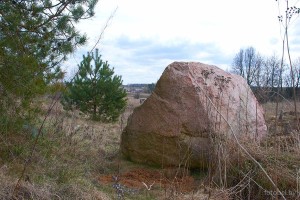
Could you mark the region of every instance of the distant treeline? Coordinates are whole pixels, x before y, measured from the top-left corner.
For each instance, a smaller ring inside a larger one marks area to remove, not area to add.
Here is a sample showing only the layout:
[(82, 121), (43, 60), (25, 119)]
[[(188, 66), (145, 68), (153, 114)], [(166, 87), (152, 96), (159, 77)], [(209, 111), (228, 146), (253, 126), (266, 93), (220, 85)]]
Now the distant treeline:
[(148, 87), (148, 84), (128, 84), (124, 86), (130, 87), (134, 87), (139, 88)]
[[(251, 86), (251, 88), (258, 101), (262, 103), (269, 101), (276, 101), (277, 95), (278, 93), (279, 95), (279, 101), (281, 101), (285, 99), (290, 100), (292, 100), (293, 96), (293, 88), (291, 87), (284, 87), (277, 89), (279, 88), (261, 87), (255, 87)], [(297, 99), (299, 100), (300, 88), (295, 88), (296, 94)]]

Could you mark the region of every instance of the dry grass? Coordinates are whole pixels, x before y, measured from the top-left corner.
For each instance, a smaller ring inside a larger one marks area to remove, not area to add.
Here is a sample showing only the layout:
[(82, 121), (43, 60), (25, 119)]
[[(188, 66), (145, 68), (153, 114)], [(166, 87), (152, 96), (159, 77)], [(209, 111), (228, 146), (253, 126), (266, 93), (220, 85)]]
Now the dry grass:
[[(44, 127), (42, 137), (38, 140), (38, 144), (35, 152), (29, 163), (20, 187), (17, 194), (17, 199), (110, 199), (99, 189), (100, 186), (97, 180), (98, 175), (104, 173), (111, 173), (118, 170), (116, 158), (119, 157), (119, 146), (122, 123), (126, 122), (125, 117), (127, 118), (132, 109), (131, 104), (123, 115), (123, 121), (115, 124), (106, 124), (93, 122), (86, 119), (77, 112), (66, 112), (62, 110), (61, 105), (58, 104), (53, 110)], [(3, 135), (0, 146), (0, 168), (6, 170), (5, 175), (2, 170), (0, 174), (0, 199), (8, 199), (12, 197), (14, 188), (23, 168), (26, 159), (29, 159), (29, 152), (33, 145), (33, 137), (30, 131), (19, 134), (9, 134)], [(48, 107), (46, 102), (44, 108)]]
[[(231, 142), (221, 141), (227, 146), (226, 154), (217, 154), (217, 160), (223, 167), (220, 171), (212, 170), (212, 180), (209, 184), (208, 171), (200, 171), (188, 173), (180, 177), (173, 177), (167, 176), (166, 169), (159, 169), (132, 163), (124, 160), (119, 151), (121, 131), (126, 125), (128, 117), (135, 107), (140, 105), (139, 99), (135, 99), (130, 95), (127, 109), (116, 124), (108, 124), (90, 121), (78, 112), (69, 112), (63, 111), (61, 105), (56, 105), (47, 121), (42, 136), (39, 140), (36, 150), (26, 171), (19, 190), (15, 195), (15, 199), (117, 199), (119, 191), (111, 186), (116, 183), (112, 177), (117, 176), (121, 179), (116, 182), (129, 190), (121, 196), (127, 199), (241, 199), (275, 199), (274, 189), (260, 170), (236, 145)], [(300, 140), (298, 132), (293, 124), (294, 115), (290, 114), (294, 107), (288, 103), (280, 103), (280, 109), (284, 110), (283, 120), (279, 124), (280, 130), (278, 135), (271, 134), (263, 144), (256, 144), (242, 143), (253, 157), (262, 164), (268, 173), (288, 199), (295, 199), (299, 198), (297, 191), (297, 173), (300, 168)], [(25, 132), (21, 134), (8, 134), (2, 137), (0, 143), (0, 199), (11, 199), (17, 180), (21, 173), (22, 168), (32, 146), (34, 136)], [(263, 105), (265, 109), (265, 114), (269, 129), (273, 131), (275, 107), (273, 103), (268, 103)], [(214, 164), (213, 168), (218, 169), (218, 164)], [(47, 99), (43, 108), (47, 108)], [(294, 195), (286, 193), (292, 191)]]
[[(251, 143), (240, 141), (243, 146), (256, 161), (263, 167), (267, 174), (272, 180), (275, 183), (278, 190), (272, 185), (266, 174), (262, 172), (261, 168), (252, 161), (246, 153), (233, 143), (227, 143), (226, 147), (231, 159), (227, 160), (227, 166), (226, 177), (227, 185), (226, 190), (230, 197), (234, 199), (300, 199), (300, 192), (299, 188), (300, 176), (300, 136), (297, 128), (295, 116), (293, 113), (293, 106), (288, 102), (281, 102), (278, 107), (283, 110), (283, 117), (278, 122), (278, 126), (275, 134), (275, 103), (267, 103), (263, 105), (265, 111), (265, 117), (267, 122), (269, 133), (268, 137), (261, 144)], [(218, 178), (219, 174), (214, 177), (216, 182), (220, 187), (220, 182)], [(282, 195), (278, 194), (280, 190)], [(226, 173), (222, 172), (222, 176)]]

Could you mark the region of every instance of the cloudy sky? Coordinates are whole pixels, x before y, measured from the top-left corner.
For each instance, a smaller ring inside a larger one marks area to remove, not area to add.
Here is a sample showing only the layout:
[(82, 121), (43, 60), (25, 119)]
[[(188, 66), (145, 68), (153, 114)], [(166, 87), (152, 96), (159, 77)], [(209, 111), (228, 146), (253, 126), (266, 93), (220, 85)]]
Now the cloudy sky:
[[(282, 31), (277, 16), (285, 12), (275, 0), (168, 0), (100, 0), (96, 9), (96, 14), (93, 19), (85, 20), (78, 24), (78, 29), (82, 32), (87, 34), (89, 41), (87, 45), (79, 49), (66, 63), (68, 75), (72, 75), (80, 62), (83, 54), (92, 49), (99, 37), (109, 17), (117, 9), (104, 32), (97, 47), (101, 52), (103, 59), (108, 61), (110, 65), (115, 68), (115, 73), (123, 76), (124, 84), (137, 83), (149, 83), (156, 82), (159, 78), (166, 66), (174, 61), (193, 61), (216, 65), (225, 70), (229, 70), (234, 56), (240, 49), (252, 46), (263, 55), (281, 54), (282, 45)], [(300, 33), (300, 19), (295, 17), (290, 24), (290, 44), (293, 57), (300, 57)], [(298, 0), (290, 1), (291, 6), (298, 5)], [(280, 0), (283, 4), (286, 0)]]

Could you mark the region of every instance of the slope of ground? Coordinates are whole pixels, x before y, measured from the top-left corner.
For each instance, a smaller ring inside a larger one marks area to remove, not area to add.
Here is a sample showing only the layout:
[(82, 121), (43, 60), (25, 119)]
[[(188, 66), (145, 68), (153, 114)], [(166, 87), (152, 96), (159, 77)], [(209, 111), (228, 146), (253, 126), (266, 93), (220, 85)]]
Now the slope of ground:
[[(136, 164), (125, 160), (119, 152), (121, 130), (126, 126), (127, 119), (135, 107), (140, 105), (140, 100), (129, 96), (127, 108), (117, 123), (109, 124), (90, 121), (78, 112), (63, 111), (60, 104), (56, 105), (47, 121), (41, 138), (39, 138), (37, 147), (30, 159), (30, 152), (34, 142), (35, 136), (30, 133), (1, 135), (0, 148), (0, 199), (10, 199), (14, 196), (19, 199), (145, 199), (228, 199), (233, 197), (240, 199), (258, 195), (258, 191), (264, 191), (264, 199), (270, 199), (275, 198), (276, 194), (271, 193), (274, 189), (258, 168), (242, 155), (239, 162), (239, 167), (230, 167), (239, 170), (227, 172), (228, 185), (225, 189), (217, 182), (209, 184), (209, 173), (204, 171), (189, 171), (185, 169), (160, 169)], [(260, 161), (285, 194), (287, 199), (297, 199), (297, 173), (300, 168), (299, 137), (293, 123), (294, 118), (292, 113), (293, 109), (289, 103), (280, 103), (280, 109), (284, 110), (283, 120), (279, 124), (280, 135), (271, 135), (267, 142), (260, 147), (248, 147), (249, 151)], [(275, 115), (274, 110), (275, 106), (272, 102), (264, 105), (269, 129), (273, 131)], [(22, 173), (24, 165), (29, 158), (24, 175), (21, 179), (21, 186), (16, 190), (16, 184)], [(289, 129), (284, 129), (285, 124), (290, 124)], [(293, 195), (286, 194), (293, 191)], [(47, 107), (47, 98), (44, 106)], [(251, 179), (252, 177), (253, 183), (249, 184)], [(235, 186), (229, 184), (230, 180)], [(257, 185), (263, 188), (259, 190)]]

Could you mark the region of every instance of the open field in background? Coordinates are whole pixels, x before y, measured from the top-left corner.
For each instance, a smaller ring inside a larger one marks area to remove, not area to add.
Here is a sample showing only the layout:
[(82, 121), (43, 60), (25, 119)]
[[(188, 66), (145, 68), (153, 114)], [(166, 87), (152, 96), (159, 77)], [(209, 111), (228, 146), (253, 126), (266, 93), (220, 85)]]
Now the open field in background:
[[(59, 103), (54, 108), (44, 127), (43, 134), (38, 143), (37, 148), (27, 168), (18, 193), (18, 199), (101, 199), (146, 199), (209, 199), (228, 199), (229, 195), (243, 196), (242, 190), (251, 186), (254, 194), (258, 188), (247, 184), (251, 177), (246, 176), (240, 180), (232, 180), (238, 186), (234, 187), (222, 188), (215, 185), (207, 185), (207, 171), (195, 170), (189, 172), (175, 169), (161, 169), (137, 164), (124, 160), (119, 150), (121, 132), (126, 125), (127, 119), (135, 107), (140, 105), (139, 99), (135, 99), (133, 95), (129, 95), (128, 105), (126, 110), (117, 123), (109, 124), (94, 122), (87, 119), (78, 112), (64, 111)], [(283, 119), (279, 123), (279, 136), (272, 136), (260, 147), (248, 146), (249, 152), (261, 162), (282, 190), (289, 188), (296, 193), (297, 170), (300, 166), (299, 135), (294, 132), (294, 126), (293, 104), (289, 102), (281, 102), (278, 109), (283, 111)], [(31, 132), (20, 135), (8, 135), (2, 138), (0, 148), (0, 199), (9, 199), (23, 168), (25, 160), (29, 158), (30, 150), (33, 144), (34, 137)], [(241, 154), (241, 169), (247, 169), (246, 173), (253, 174), (253, 180), (267, 191), (275, 191), (261, 172), (245, 158)], [(263, 105), (269, 130), (273, 130), (275, 118), (275, 103), (267, 103)], [(50, 100), (45, 100), (45, 110)], [(140, 94), (141, 99), (148, 96), (144, 94)]]

